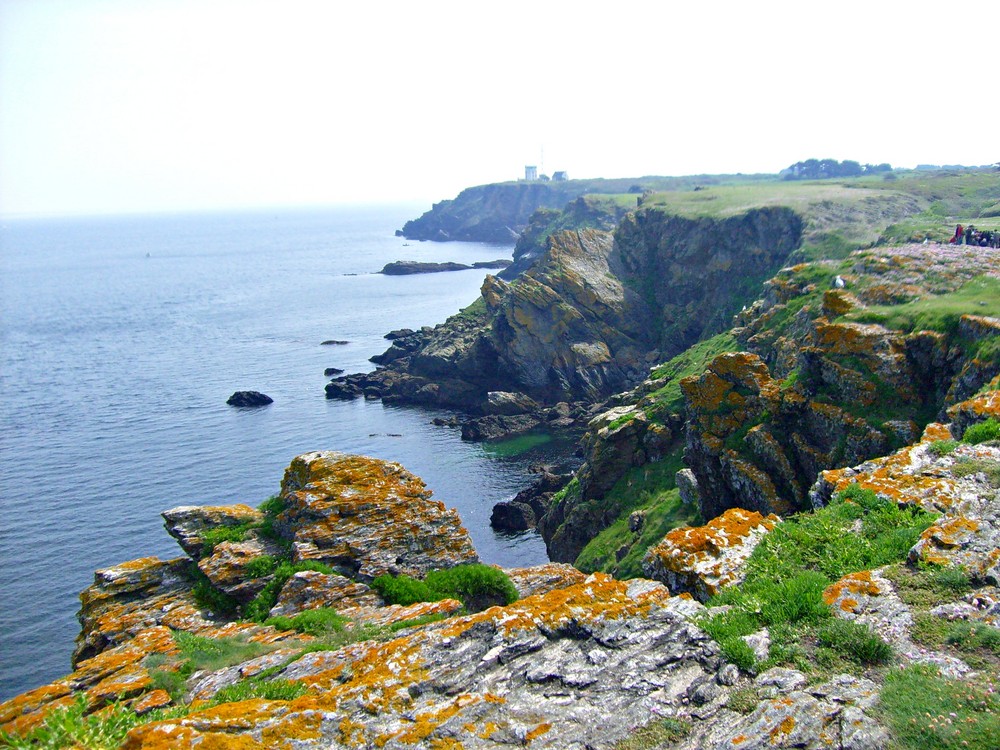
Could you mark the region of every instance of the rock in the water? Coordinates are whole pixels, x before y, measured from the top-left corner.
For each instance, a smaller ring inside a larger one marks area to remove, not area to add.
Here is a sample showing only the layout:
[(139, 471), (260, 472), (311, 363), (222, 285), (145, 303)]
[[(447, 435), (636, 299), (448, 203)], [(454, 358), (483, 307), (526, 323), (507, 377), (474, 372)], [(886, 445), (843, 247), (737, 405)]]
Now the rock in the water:
[(683, 527), (669, 532), (659, 544), (648, 552), (644, 562), (644, 571), (652, 578), (663, 581), (675, 595), (687, 591), (704, 602), (723, 587), (736, 584), (743, 580), (743, 566), (759, 542), (781, 520), (773, 515), (765, 517), (756, 512), (733, 508), (701, 527)]
[(478, 561), (473, 545), (456, 512), (434, 500), (422, 481), (398, 464), (365, 457), (329, 451), (303, 454), (295, 458), (284, 474), (281, 495), (289, 507), (278, 516), (276, 524), (283, 535), (292, 540), (294, 560), (317, 560), (356, 578), (369, 581), (382, 574), (406, 574), (419, 577), (430, 571)]
[(265, 394), (255, 391), (237, 391), (232, 394), (227, 401), (228, 405), (240, 407), (252, 407), (261, 406), (273, 403), (273, 399)]
[(535, 513), (531, 506), (525, 503), (513, 502), (500, 502), (494, 505), (490, 519), (491, 528), (501, 531), (523, 531), (534, 527), (536, 522)]
[(460, 263), (450, 262), (394, 261), (385, 265), (379, 273), (386, 275), (408, 275), (466, 270), (470, 270), (472, 266)]
[(343, 369), (334, 367), (329, 367), (324, 370), (324, 375), (328, 377), (342, 374), (344, 371)]
[(351, 342), (344, 340), (336, 340), (332, 339), (330, 340), (325, 340), (321, 342), (321, 345), (346, 345)]
[(540, 420), (528, 414), (509, 416), (492, 415), (471, 420), (462, 425), (462, 439), (469, 441), (481, 441), (498, 440), (524, 433), (540, 425)]

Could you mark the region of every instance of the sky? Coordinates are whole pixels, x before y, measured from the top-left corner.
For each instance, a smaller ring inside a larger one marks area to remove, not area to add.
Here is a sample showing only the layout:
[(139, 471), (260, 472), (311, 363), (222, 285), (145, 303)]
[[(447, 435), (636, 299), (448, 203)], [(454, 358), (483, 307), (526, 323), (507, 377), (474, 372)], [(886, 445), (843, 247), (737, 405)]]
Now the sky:
[(546, 0), (492, 2), (291, 0), (0, 0), (0, 215), (93, 214), (437, 200), (454, 197), (463, 187), (519, 178), (528, 164), (578, 177), (774, 172), (806, 158), (836, 158), (911, 167), (919, 163), (980, 165), (1000, 161), (995, 44), (979, 47), (977, 30), (1000, 27), (1000, 2), (795, 1), (605, 2)]

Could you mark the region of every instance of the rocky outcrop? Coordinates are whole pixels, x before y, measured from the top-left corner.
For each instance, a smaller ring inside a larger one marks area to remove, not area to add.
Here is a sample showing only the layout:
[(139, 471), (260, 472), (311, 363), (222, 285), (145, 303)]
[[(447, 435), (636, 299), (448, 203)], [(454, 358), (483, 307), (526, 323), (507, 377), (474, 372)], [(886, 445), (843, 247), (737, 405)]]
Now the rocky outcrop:
[(644, 561), (644, 571), (651, 578), (664, 582), (673, 594), (689, 593), (704, 602), (724, 588), (742, 582), (744, 564), (765, 535), (781, 520), (773, 515), (765, 517), (758, 513), (733, 507), (704, 526), (679, 528), (668, 533), (660, 543), (649, 551)]
[(458, 271), (476, 269), (504, 269), (511, 265), (512, 261), (508, 259), (499, 259), (492, 261), (477, 261), (470, 265), (456, 262), (432, 262), (410, 261), (396, 261), (387, 264), (378, 272), (385, 275), (408, 275)]
[(354, 578), (366, 581), (387, 573), (421, 576), (430, 571), (478, 561), (478, 557), (457, 513), (434, 500), (422, 481), (398, 464), (334, 452), (313, 452), (296, 457), (286, 471), (281, 487), (281, 496), (288, 506), (276, 518), (275, 525), (280, 534), (291, 541), (293, 561), (313, 560), (324, 563)]
[(167, 532), (178, 541), (184, 552), (196, 561), (200, 560), (205, 550), (205, 532), (223, 527), (232, 528), (260, 525), (265, 515), (259, 510), (244, 504), (226, 506), (179, 506), (162, 513)]
[(767, 209), (720, 222), (687, 220), (664, 215), (654, 207), (625, 218), (614, 233), (588, 228), (547, 233), (544, 253), (536, 258), (530, 268), (510, 282), (491, 276), (484, 283), (479, 301), (431, 331), (394, 345), (375, 359), (384, 369), (367, 375), (339, 378), (326, 387), (329, 398), (350, 398), (360, 395), (488, 413), (488, 392), (516, 390), (544, 403), (583, 400), (595, 402), (642, 380), (659, 352), (678, 353), (704, 334), (724, 329), (734, 311), (754, 298), (759, 284), (777, 269), (799, 241), (801, 222), (791, 210)]

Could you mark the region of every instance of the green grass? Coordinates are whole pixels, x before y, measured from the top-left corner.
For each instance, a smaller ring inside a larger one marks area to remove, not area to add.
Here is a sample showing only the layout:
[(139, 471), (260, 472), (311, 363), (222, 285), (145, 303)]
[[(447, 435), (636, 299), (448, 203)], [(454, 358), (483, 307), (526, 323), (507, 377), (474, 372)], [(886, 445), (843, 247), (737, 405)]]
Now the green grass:
[[(684, 466), (682, 459), (682, 445), (678, 444), (661, 460), (630, 469), (605, 495), (599, 502), (605, 514), (615, 516), (616, 520), (596, 535), (579, 554), (574, 565), (585, 572), (601, 571), (611, 573), (620, 578), (630, 578), (643, 575), (642, 562), (647, 550), (659, 542), (669, 530), (685, 524), (697, 524), (701, 520), (696, 507), (687, 506), (682, 503), (675, 483), (676, 472)], [(638, 535), (629, 529), (628, 518), (633, 511), (644, 511), (645, 521)], [(621, 548), (628, 548), (623, 558), (618, 561), (618, 553)]]
[(204, 556), (210, 556), (213, 552), (215, 546), (223, 542), (244, 542), (250, 530), (256, 527), (260, 524), (250, 523), (231, 526), (218, 526), (203, 530), (200, 535), (202, 543), (202, 552)]
[(931, 442), (928, 448), (929, 452), (939, 457), (942, 457), (951, 453), (958, 447), (958, 441), (951, 439), (946, 440), (938, 440)]
[(967, 457), (961, 457), (951, 468), (952, 474), (957, 477), (963, 477), (979, 473), (984, 474), (990, 485), (994, 487), (1000, 487), (1000, 462), (989, 459), (979, 459)]
[(307, 687), (303, 683), (286, 680), (264, 680), (251, 678), (224, 687), (213, 696), (210, 703), (214, 705), (253, 699), (278, 700), (289, 701), (299, 697), (307, 692)]
[[(836, 495), (829, 505), (814, 512), (789, 517), (777, 525), (754, 550), (746, 565), (746, 578), (742, 584), (725, 589), (710, 600), (709, 605), (731, 605), (731, 610), (702, 621), (701, 626), (718, 641), (727, 657), (743, 669), (750, 670), (758, 666), (741, 638), (765, 627), (771, 627), (775, 635), (772, 648), (775, 662), (797, 658), (796, 650), (790, 648), (791, 636), (798, 627), (817, 634), (831, 615), (822, 598), (824, 589), (848, 573), (871, 569), (904, 559), (922, 531), (932, 524), (936, 517), (919, 510), (902, 508), (870, 491), (853, 485)], [(863, 658), (836, 639), (842, 626), (830, 625), (829, 637), (824, 645), (832, 651), (859, 662)], [(868, 642), (858, 648), (865, 654), (878, 654), (878, 643)], [(861, 529), (855, 530), (854, 525), (859, 519)]]
[(709, 363), (720, 354), (739, 350), (736, 339), (727, 331), (695, 344), (670, 360), (652, 369), (650, 377), (655, 379), (668, 378), (669, 380), (665, 385), (642, 399), (639, 403), (649, 418), (661, 422), (669, 414), (683, 411), (684, 400), (680, 385), (681, 379), (702, 374)]
[(77, 750), (115, 750), (122, 744), (127, 733), (133, 728), (146, 723), (179, 717), (186, 714), (186, 708), (158, 710), (139, 716), (129, 707), (115, 703), (104, 708), (98, 713), (88, 713), (88, 700), (81, 692), (71, 705), (51, 711), (40, 726), (20, 737), (0, 731), (0, 746), (20, 750), (61, 750), (68, 747)]
[(631, 736), (621, 739), (613, 745), (614, 750), (654, 750), (665, 746), (670, 743), (675, 743), (686, 737), (692, 729), (691, 723), (685, 720), (670, 718), (656, 719), (636, 730)]
[(1000, 440), (1000, 423), (996, 418), (990, 417), (987, 420), (973, 424), (966, 429), (962, 437), (962, 441), (969, 444), (979, 444), (991, 440)]
[(423, 581), (404, 575), (396, 576), (384, 575), (376, 578), (371, 584), (387, 602), (393, 604), (408, 605), (424, 601), (436, 601), (448, 598), (460, 600), (468, 611), (479, 611), (490, 606), (510, 604), (518, 599), (518, 592), (504, 571), (482, 564), (470, 564), (429, 572)]
[(263, 623), (279, 630), (292, 630), (314, 636), (320, 636), (329, 632), (341, 631), (350, 620), (330, 608), (325, 607), (306, 610), (292, 616), (285, 616), (269, 617)]
[(874, 633), (865, 625), (851, 621), (834, 619), (826, 624), (817, 632), (819, 643), (836, 651), (864, 665), (884, 664), (890, 660), (893, 652), (891, 646)]
[(962, 748), (995, 748), (1000, 732), (1000, 697), (990, 688), (965, 681), (950, 680), (943, 677), (933, 668), (923, 664), (888, 672), (880, 698), (879, 710), (890, 729), (897, 747), (903, 750), (958, 750)]
[(930, 330), (952, 335), (957, 333), (959, 320), (962, 315), (972, 313), (985, 316), (1000, 316), (1000, 279), (982, 275), (968, 281), (955, 291), (943, 294), (933, 295), (896, 305), (871, 305), (861, 311), (849, 313), (845, 319), (861, 322), (879, 323), (893, 329), (909, 332), (920, 330)]
[(238, 602), (232, 597), (214, 587), (206, 575), (192, 563), (188, 572), (193, 582), (192, 595), (198, 605), (218, 615), (229, 616), (235, 615), (238, 610)]
[(211, 638), (195, 635), (182, 630), (173, 631), (173, 637), (180, 651), (182, 659), (189, 665), (189, 669), (181, 670), (190, 672), (203, 670), (214, 671), (247, 661), (274, 650), (277, 646), (245, 641), (239, 637)]

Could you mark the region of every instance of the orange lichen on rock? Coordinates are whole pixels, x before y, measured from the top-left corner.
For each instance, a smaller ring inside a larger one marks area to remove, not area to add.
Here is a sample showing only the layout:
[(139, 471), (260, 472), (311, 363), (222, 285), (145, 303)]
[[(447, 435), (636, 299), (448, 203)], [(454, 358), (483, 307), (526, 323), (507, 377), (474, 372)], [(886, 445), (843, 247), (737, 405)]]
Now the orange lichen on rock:
[(838, 608), (846, 612), (857, 612), (860, 605), (859, 598), (880, 596), (885, 593), (880, 585), (873, 577), (870, 571), (862, 571), (846, 575), (836, 582), (825, 589), (823, 593), (823, 601), (829, 606)]
[(645, 572), (653, 578), (663, 581), (674, 593), (689, 591), (699, 598), (705, 599), (715, 594), (721, 588), (742, 579), (741, 570), (744, 563), (764, 535), (781, 520), (775, 515), (764, 516), (760, 513), (739, 508), (731, 508), (704, 526), (679, 528), (669, 532), (660, 543), (649, 551), (644, 562)]

